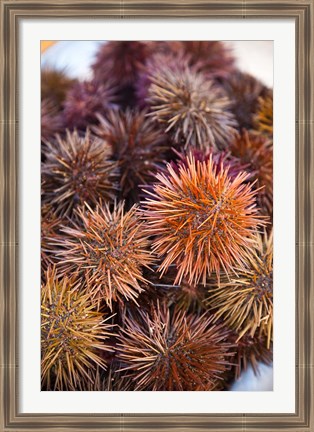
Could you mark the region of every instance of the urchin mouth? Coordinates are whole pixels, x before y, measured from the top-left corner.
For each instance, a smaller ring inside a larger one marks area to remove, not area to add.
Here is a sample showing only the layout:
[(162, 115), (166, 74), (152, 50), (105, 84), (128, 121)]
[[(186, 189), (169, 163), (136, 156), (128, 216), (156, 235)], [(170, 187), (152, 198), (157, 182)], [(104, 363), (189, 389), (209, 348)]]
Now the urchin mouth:
[(273, 291), (273, 283), (272, 276), (271, 274), (269, 275), (262, 275), (257, 278), (254, 284), (258, 297), (269, 296), (271, 296)]
[(123, 262), (128, 261), (127, 257), (129, 256), (130, 251), (127, 251), (119, 249), (104, 247), (103, 245), (97, 244), (97, 246), (95, 249), (94, 245), (89, 245), (91, 250), (88, 255), (88, 259), (90, 263), (98, 266), (102, 261), (102, 267), (109, 269), (113, 268), (113, 263), (118, 261), (122, 264)]

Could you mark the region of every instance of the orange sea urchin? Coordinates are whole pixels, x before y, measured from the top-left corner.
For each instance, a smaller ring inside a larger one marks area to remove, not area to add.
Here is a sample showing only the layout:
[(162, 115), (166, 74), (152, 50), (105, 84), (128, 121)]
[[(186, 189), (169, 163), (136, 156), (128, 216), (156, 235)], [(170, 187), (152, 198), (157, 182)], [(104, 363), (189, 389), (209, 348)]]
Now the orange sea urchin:
[(153, 243), (153, 249), (163, 260), (158, 270), (163, 274), (171, 264), (176, 264), (178, 271), (174, 284), (181, 283), (183, 276), (187, 278), (188, 283), (197, 284), (200, 280), (205, 286), (207, 277), (214, 271), (219, 275), (221, 270), (228, 273), (236, 267), (242, 267), (245, 262), (245, 256), (244, 247), (250, 248), (256, 227), (263, 224), (263, 218), (257, 215), (257, 210), (255, 206), (255, 193), (250, 184), (243, 184), (249, 175), (240, 172), (234, 179), (228, 178), (228, 170), (221, 166), (218, 173), (212, 158), (205, 162), (196, 161), (191, 154), (186, 160), (186, 165), (180, 164), (178, 174), (169, 163), (168, 168), (168, 174), (157, 174), (156, 178), (160, 182), (155, 184), (152, 192), (146, 191), (150, 196), (144, 203), (149, 235), (155, 236)]

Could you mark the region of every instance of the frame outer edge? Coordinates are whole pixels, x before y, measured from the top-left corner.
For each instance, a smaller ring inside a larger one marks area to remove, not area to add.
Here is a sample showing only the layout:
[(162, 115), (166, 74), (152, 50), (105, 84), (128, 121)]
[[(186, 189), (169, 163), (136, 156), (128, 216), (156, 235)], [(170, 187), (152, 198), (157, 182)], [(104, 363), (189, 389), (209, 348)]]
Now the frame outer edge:
[[(109, 427), (104, 429), (94, 422), (98, 416), (83, 416), (17, 415), (15, 387), (9, 384), (15, 384), (16, 363), (16, 352), (13, 337), (17, 328), (15, 305), (15, 275), (17, 240), (15, 236), (17, 226), (16, 221), (16, 173), (17, 152), (15, 152), (16, 134), (15, 114), (17, 97), (14, 85), (17, 71), (15, 61), (15, 30), (14, 12), (10, 16), (9, 32), (11, 37), (10, 42), (9, 57), (5, 58), (4, 44), (6, 27), (4, 22), (6, 5), (10, 4), (18, 9), (21, 2), (25, 8), (49, 3), (42, 1), (25, 0), (22, 2), (11, 0), (0, 3), (1, 9), (2, 36), (0, 50), (0, 88), (5, 91), (4, 79), (6, 62), (9, 62), (9, 69), (15, 71), (10, 76), (8, 90), (10, 96), (7, 111), (4, 96), (0, 99), (0, 149), (1, 153), (0, 170), (0, 209), (2, 220), (6, 222), (9, 230), (5, 232), (5, 223), (0, 223), (0, 292), (6, 300), (5, 307), (0, 301), (0, 339), (0, 381), (1, 389), (7, 389), (9, 393), (0, 398), (0, 431), (47, 430), (53, 427), (57, 430), (73, 430), (77, 431), (122, 430), (136, 431), (140, 430), (151, 431), (162, 427), (162, 416), (151, 416), (152, 428), (147, 429), (148, 417), (134, 415), (110, 416), (98, 418)], [(299, 113), (299, 142), (306, 154), (300, 152), (298, 163), (298, 189), (300, 202), (297, 210), (300, 226), (298, 241), (304, 241), (298, 246), (299, 256), (299, 282), (304, 288), (302, 300), (299, 305), (299, 313), (309, 318), (310, 309), (313, 305), (313, 295), (314, 229), (312, 224), (314, 200), (311, 196), (314, 184), (312, 148), (314, 140), (313, 106), (314, 100), (313, 82), (314, 70), (313, 10), (314, 4), (312, 0), (282, 0), (276, 1), (268, 0), (256, 1), (244, 0), (248, 14), (258, 14), (254, 6), (269, 5), (269, 9), (276, 5), (290, 5), (293, 10), (303, 7), (309, 11), (309, 29), (310, 33), (308, 43), (311, 43), (309, 58), (299, 64)], [(313, 377), (313, 345), (300, 346), (301, 352), (298, 370), (301, 387), (299, 406), (304, 408), (303, 390), (309, 404), (307, 413), (298, 413), (300, 423), (293, 423), (293, 416), (283, 416), (284, 427), (280, 429), (280, 422), (275, 429), (269, 429), (268, 415), (258, 416), (243, 415), (236, 429), (248, 432), (257, 430), (268, 432), (272, 430), (307, 432), (314, 431), (313, 416), (313, 402), (310, 397), (310, 391), (314, 388)], [(208, 427), (206, 427), (206, 417), (199, 416), (205, 423), (196, 429), (184, 428), (184, 430), (235, 430), (230, 416), (230, 427), (219, 427), (219, 418), (207, 417)], [(182, 426), (185, 417), (167, 416), (164, 421), (174, 430)], [(177, 1), (175, 4), (193, 9), (196, 3), (206, 5), (208, 0), (200, 0), (196, 2)], [(148, 2), (123, 0), (126, 13), (128, 7), (135, 4), (145, 6)], [(313, 317), (308, 323), (307, 341), (312, 339), (314, 322)], [(307, 326), (305, 322), (298, 330), (301, 342), (305, 337), (303, 333)], [(112, 14), (118, 17), (117, 8), (111, 4), (112, 8), (108, 15)], [(185, 425), (195, 427), (192, 415)], [(9, 362), (5, 362), (5, 350), (9, 346)], [(53, 6), (64, 5), (64, 0), (55, 0)], [(235, 2), (221, 0), (218, 4), (221, 6)], [(159, 0), (159, 6), (168, 5), (168, 0)], [(11, 336), (10, 345), (5, 344), (6, 334)], [(9, 328), (5, 329), (4, 318), (9, 318)], [(80, 0), (70, 3), (76, 5), (87, 4)], [(302, 66), (307, 74), (303, 83)], [(6, 267), (5, 255), (10, 262)], [(92, 2), (103, 5), (102, 0)], [(299, 38), (300, 48), (305, 49)], [(81, 416), (82, 423), (76, 423)], [(8, 142), (4, 141), (7, 132)], [(308, 167), (303, 170), (305, 161)], [(253, 424), (256, 420), (262, 423)], [(5, 167), (7, 160), (10, 164)], [(211, 428), (216, 424), (217, 429)]]

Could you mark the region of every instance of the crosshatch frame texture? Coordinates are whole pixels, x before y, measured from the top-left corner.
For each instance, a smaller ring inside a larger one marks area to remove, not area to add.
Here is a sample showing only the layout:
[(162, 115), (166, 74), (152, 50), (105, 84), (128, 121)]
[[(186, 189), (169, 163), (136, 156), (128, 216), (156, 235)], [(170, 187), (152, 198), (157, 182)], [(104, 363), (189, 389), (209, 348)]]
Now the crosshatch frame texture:
[[(0, 431), (47, 431), (51, 429), (81, 431), (85, 430), (128, 431), (180, 430), (191, 431), (294, 431), (298, 432), (314, 431), (313, 411), (314, 365), (312, 339), (314, 323), (314, 317), (310, 315), (310, 307), (313, 302), (313, 263), (314, 233), (312, 219), (314, 202), (313, 173), (314, 164), (311, 149), (314, 138), (314, 38), (313, 34), (314, 6), (313, 0), (212, 1), (204, 0), (182, 2), (160, 0), (155, 2), (125, 0), (121, 2), (95, 1), (87, 3), (79, 0), (66, 2), (62, 0), (56, 1), (1, 0), (0, 90), (0, 145), (1, 149), (0, 168), (0, 291), (0, 335)], [(18, 114), (18, 35), (20, 18), (51, 18), (66, 17), (70, 19), (84, 16), (103, 18), (139, 18), (143, 19), (175, 17), (257, 19), (294, 19), (296, 26), (296, 225), (296, 339), (296, 406), (294, 414), (201, 414), (197, 415), (103, 414), (58, 415), (48, 414), (20, 414), (18, 408), (19, 361), (18, 302), (19, 209), (18, 182), (19, 121)]]

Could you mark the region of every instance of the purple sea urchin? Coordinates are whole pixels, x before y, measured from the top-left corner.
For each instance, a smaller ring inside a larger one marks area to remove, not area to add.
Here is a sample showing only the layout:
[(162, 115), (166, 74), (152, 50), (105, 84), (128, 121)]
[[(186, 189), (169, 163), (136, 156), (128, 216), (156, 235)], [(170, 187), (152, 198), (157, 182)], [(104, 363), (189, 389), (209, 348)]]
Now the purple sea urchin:
[(202, 150), (198, 150), (192, 148), (184, 152), (180, 152), (174, 151), (178, 158), (175, 163), (173, 160), (170, 165), (178, 172), (178, 167), (182, 164), (187, 167), (188, 163), (188, 156), (191, 155), (194, 157), (195, 161), (203, 162), (207, 162), (211, 157), (217, 173), (219, 173), (220, 169), (228, 169), (228, 175), (231, 179), (235, 179), (239, 174), (245, 172), (249, 175), (248, 179), (250, 180), (252, 176), (249, 170), (250, 164), (248, 163), (244, 164), (240, 159), (232, 155), (230, 151), (224, 150), (225, 151)]
[(221, 41), (180, 41), (182, 51), (190, 58), (189, 62), (191, 66), (198, 65), (198, 69), (203, 72), (208, 76), (212, 78), (223, 77), (229, 76), (234, 70), (235, 60), (229, 48)]
[(142, 72), (141, 71), (137, 80), (135, 83), (135, 88), (137, 99), (137, 103), (141, 108), (145, 108), (149, 107), (149, 88), (152, 83), (152, 77), (156, 75), (159, 70), (166, 68), (173, 71), (175, 74), (178, 70), (182, 71), (191, 69), (195, 73), (199, 72), (198, 65), (190, 66), (190, 57), (184, 54), (184, 52), (179, 48), (175, 53), (166, 51), (166, 52), (161, 51), (154, 52), (148, 59)]
[(150, 51), (149, 45), (145, 42), (137, 41), (109, 41), (101, 46), (97, 54), (96, 59), (92, 67), (94, 74), (94, 76), (97, 81), (105, 83), (108, 79), (112, 79), (112, 77), (122, 86), (130, 84), (133, 84), (137, 77), (139, 72), (142, 68)]
[(135, 86), (139, 76), (144, 67), (147, 57), (151, 51), (151, 46), (149, 43), (140, 41), (109, 41), (101, 46), (97, 54), (96, 59), (92, 67), (95, 79), (100, 82), (105, 83), (109, 80), (113, 79), (116, 84), (115, 89), (116, 100), (120, 107), (124, 108), (136, 105)]
[(67, 94), (64, 104), (64, 112), (63, 112), (65, 127), (69, 129), (77, 129), (84, 130), (89, 126), (97, 123), (97, 114), (106, 114), (108, 110), (112, 109), (116, 107), (115, 93), (115, 89), (112, 84), (112, 80), (108, 80), (105, 84), (101, 84), (96, 80), (91, 81), (77, 82)]
[[(214, 78), (230, 76), (228, 75), (234, 71), (235, 60), (231, 52), (231, 51), (225, 43), (220, 41), (158, 41), (153, 43), (152, 55), (164, 55), (180, 64), (183, 57), (188, 60), (187, 65), (191, 67), (196, 66), (198, 70), (204, 72), (209, 77)], [(151, 57), (149, 57), (148, 62), (150, 61)]]

